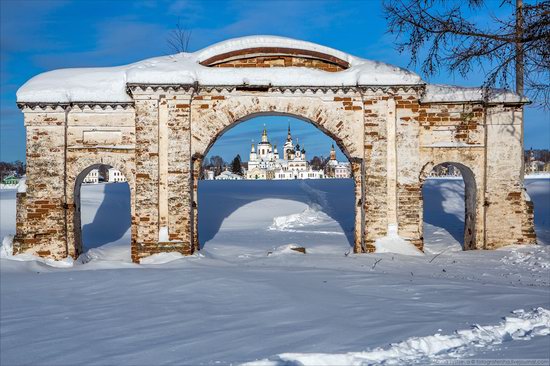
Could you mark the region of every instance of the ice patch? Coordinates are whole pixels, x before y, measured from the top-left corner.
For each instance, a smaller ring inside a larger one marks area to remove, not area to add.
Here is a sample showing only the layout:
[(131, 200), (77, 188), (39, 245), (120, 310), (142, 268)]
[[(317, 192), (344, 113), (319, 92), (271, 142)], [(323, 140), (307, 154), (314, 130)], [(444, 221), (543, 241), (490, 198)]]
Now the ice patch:
[(375, 241), (376, 253), (394, 253), (398, 254), (419, 256), (424, 254), (408, 241), (399, 236), (397, 232), (397, 227), (394, 225), (390, 225), (388, 228), (388, 235), (384, 237), (380, 238)]
[(252, 366), (313, 365), (318, 366), (327, 365), (339, 365), (362, 366), (376, 364), (407, 364), (449, 358), (461, 358), (465, 356), (474, 355), (476, 349), (486, 349), (511, 340), (528, 340), (538, 336), (548, 336), (550, 332), (550, 311), (540, 307), (527, 312), (522, 309), (513, 311), (513, 316), (505, 317), (503, 321), (496, 325), (483, 326), (475, 324), (471, 329), (459, 330), (450, 335), (442, 335), (438, 333), (423, 337), (413, 337), (385, 348), (376, 348), (369, 351), (340, 354), (306, 353), (286, 353), (280, 354), (271, 359), (267, 359), (249, 362), (243, 365)]

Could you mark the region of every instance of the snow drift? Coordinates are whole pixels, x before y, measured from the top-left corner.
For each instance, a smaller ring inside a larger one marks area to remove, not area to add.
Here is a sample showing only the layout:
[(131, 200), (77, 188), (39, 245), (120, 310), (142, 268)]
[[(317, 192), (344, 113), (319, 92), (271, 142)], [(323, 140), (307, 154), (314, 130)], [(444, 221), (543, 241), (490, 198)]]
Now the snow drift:
[[(549, 359), (548, 330), (550, 247), (546, 245), (509, 247), (491, 251), (461, 251), (460, 246), (444, 228), (461, 225), (463, 184), (456, 180), (429, 180), (425, 218), (430, 224), (425, 231), (427, 248), (433, 255), (417, 256), (386, 254), (352, 255), (354, 215), (348, 215), (355, 205), (353, 180), (326, 180), (312, 181), (201, 181), (199, 189), (200, 237), (207, 241), (199, 254), (182, 258), (171, 253), (150, 257), (148, 264), (129, 263), (129, 228), (120, 223), (122, 208), (113, 201), (125, 201), (123, 186), (84, 185), (82, 195), (82, 225), (92, 225), (97, 215), (118, 218), (119, 227), (102, 225), (104, 231), (115, 231), (110, 243), (95, 247), (108, 238), (99, 230), (90, 230), (87, 245), (91, 249), (71, 266), (10, 257), (11, 239), (7, 239), (3, 248), (9, 259), (0, 258), (0, 365), (120, 365), (185, 364), (192, 365), (239, 364), (253, 360), (269, 365), (332, 364), (421, 364), (486, 358), (503, 362), (530, 359), (543, 365)], [(526, 184), (535, 205), (535, 218), (541, 243), (549, 243), (550, 180), (527, 180)], [(7, 235), (15, 233), (15, 189), (0, 190), (0, 234)], [(307, 211), (312, 215), (318, 207), (333, 220), (301, 225), (295, 221), (285, 228), (301, 231), (269, 230), (274, 217), (294, 217)], [(319, 234), (319, 230), (340, 231), (339, 235)], [(298, 246), (307, 248), (307, 255), (291, 249)], [(444, 251), (451, 244), (459, 251)], [(433, 238), (440, 240), (434, 249)], [(442, 231), (434, 237), (434, 229)]]
[(370, 351), (335, 354), (313, 353), (309, 354), (297, 353), (287, 353), (281, 354), (272, 359), (255, 361), (243, 364), (249, 366), (281, 366), (285, 365), (316, 366), (344, 365), (357, 366), (363, 366), (377, 364), (393, 364), (398, 365), (422, 362), (428, 362), (432, 359), (445, 358), (457, 358), (475, 354), (475, 348), (488, 348), (501, 343), (513, 340), (527, 340), (540, 336), (546, 336), (550, 334), (550, 311), (540, 307), (527, 312), (522, 309), (514, 311), (513, 316), (505, 317), (503, 321), (496, 325), (473, 325), (471, 329), (457, 330), (454, 334), (448, 335), (435, 334), (430, 336), (418, 337), (413, 337), (385, 348), (376, 348)]

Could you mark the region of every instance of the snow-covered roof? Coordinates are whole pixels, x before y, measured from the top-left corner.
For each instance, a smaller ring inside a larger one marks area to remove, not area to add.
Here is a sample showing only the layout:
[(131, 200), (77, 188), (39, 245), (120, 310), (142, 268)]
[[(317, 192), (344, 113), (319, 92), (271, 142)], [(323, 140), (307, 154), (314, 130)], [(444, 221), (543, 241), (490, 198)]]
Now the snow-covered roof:
[(503, 103), (524, 103), (528, 102), (528, 99), (524, 98), (513, 92), (501, 89), (494, 89), (484, 90), (483, 88), (475, 87), (465, 87), (437, 84), (428, 84), (426, 87), (425, 92), (421, 99), (421, 102), (426, 103), (439, 103), (450, 102), (454, 103), (463, 102), (480, 102)]
[[(422, 79), (416, 74), (405, 69), (384, 63), (359, 58), (331, 48), (312, 43), (288, 38), (272, 36), (248, 36), (224, 41), (192, 53), (184, 53), (148, 59), (124, 66), (113, 67), (60, 69), (40, 74), (27, 81), (17, 92), (17, 101), (32, 103), (109, 102), (127, 102), (133, 100), (126, 92), (126, 83), (161, 84), (192, 84), (196, 82), (202, 85), (243, 85), (302, 86), (345, 86), (368, 85), (412, 85), (423, 84)], [(335, 72), (328, 72), (315, 69), (297, 67), (271, 68), (221, 68), (204, 66), (200, 63), (219, 54), (263, 47), (293, 49), (321, 53), (345, 62), (350, 66), (346, 70)]]
[[(224, 41), (192, 53), (184, 53), (148, 59), (124, 66), (96, 68), (77, 68), (54, 70), (37, 75), (26, 82), (17, 92), (17, 101), (21, 103), (121, 102), (129, 102), (133, 100), (127, 92), (127, 83), (146, 84), (192, 84), (196, 82), (202, 85), (260, 85), (283, 86), (364, 86), (421, 85), (425, 84), (418, 75), (408, 70), (385, 63), (364, 59), (327, 47), (309, 42), (276, 36), (248, 36)], [(295, 50), (297, 54), (321, 55), (345, 64), (345, 70), (334, 72), (302, 67), (245, 68), (226, 68), (210, 67), (207, 61), (225, 55), (241, 52), (253, 54), (261, 49), (282, 50)], [(428, 85), (422, 102), (446, 102), (485, 101), (483, 88), (466, 88), (443, 85)], [(494, 102), (527, 102), (516, 94), (500, 90), (491, 94), (487, 100)]]

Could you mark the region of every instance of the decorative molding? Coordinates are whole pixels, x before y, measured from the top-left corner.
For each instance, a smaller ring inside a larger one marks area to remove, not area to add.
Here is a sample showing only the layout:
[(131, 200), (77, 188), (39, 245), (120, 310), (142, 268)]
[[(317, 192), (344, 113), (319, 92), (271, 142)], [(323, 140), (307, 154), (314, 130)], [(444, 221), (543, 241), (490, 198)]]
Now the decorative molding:
[(425, 84), (408, 84), (406, 85), (359, 85), (358, 88), (361, 92), (374, 92), (381, 91), (385, 93), (397, 93), (401, 90), (405, 93), (412, 91), (417, 92), (425, 90)]
[(37, 110), (40, 111), (44, 111), (47, 109), (64, 111), (71, 105), (68, 103), (44, 103), (38, 102), (40, 103), (22, 102), (17, 102), (17, 106), (20, 110), (29, 109), (33, 111)]
[(256, 85), (249, 84), (231, 85), (201, 85), (197, 83), (191, 84), (158, 84), (136, 83), (127, 83), (127, 90), (130, 95), (144, 93), (155, 93), (159, 91), (168, 92), (178, 92), (203, 91), (208, 93), (214, 91), (219, 93), (246, 90), (256, 91), (256, 89), (266, 93), (273, 92), (278, 92), (283, 93), (287, 92), (296, 93), (296, 92), (305, 93), (309, 92), (314, 93), (321, 92), (325, 94), (329, 92), (333, 93), (364, 92), (370, 91), (373, 92), (379, 91), (396, 93), (400, 91), (407, 92), (412, 90), (417, 91), (424, 89), (424, 84), (408, 85), (358, 85), (344, 86), (340, 85), (330, 86), (312, 86), (308, 85), (290, 86)]
[(160, 84), (138, 83), (127, 83), (127, 93), (131, 96), (135, 94), (148, 93), (161, 91), (166, 92), (188, 92), (192, 90), (197, 88), (198, 83), (190, 84)]
[(99, 108), (102, 110), (110, 109), (115, 110), (118, 108), (121, 108), (125, 110), (134, 107), (134, 102), (88, 102), (84, 101), (82, 102), (60, 103), (46, 103), (40, 102), (36, 103), (32, 102), (18, 102), (17, 104), (18, 108), (22, 110), (29, 109), (33, 111), (46, 111), (48, 108), (54, 110), (66, 111), (68, 109), (75, 107), (82, 109), (88, 108), (89, 109), (94, 109)]

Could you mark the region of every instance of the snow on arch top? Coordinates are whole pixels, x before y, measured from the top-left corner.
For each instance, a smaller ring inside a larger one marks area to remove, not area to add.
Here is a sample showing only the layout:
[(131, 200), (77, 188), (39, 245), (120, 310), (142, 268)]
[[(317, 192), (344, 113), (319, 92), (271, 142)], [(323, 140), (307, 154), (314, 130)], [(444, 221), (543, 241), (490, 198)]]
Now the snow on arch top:
[(353, 57), (346, 53), (324, 46), (305, 41), (297, 40), (283, 37), (273, 36), (247, 36), (223, 41), (210, 46), (198, 51), (197, 61), (204, 65), (208, 60), (231, 53), (250, 50), (261, 49), (285, 49), (308, 52), (311, 54), (315, 54), (328, 56), (337, 62), (340, 61), (344, 63), (346, 69), (350, 67)]
[[(249, 36), (224, 41), (192, 53), (184, 53), (148, 59), (124, 66), (97, 68), (77, 68), (56, 70), (40, 74), (27, 81), (17, 92), (17, 101), (33, 103), (108, 102), (127, 102), (133, 100), (126, 92), (126, 83), (163, 84), (191, 84), (197, 82), (203, 85), (241, 85), (306, 86), (345, 86), (368, 85), (416, 85), (424, 83), (418, 75), (405, 69), (388, 64), (359, 58), (331, 48), (308, 42), (288, 38), (272, 36)], [(297, 67), (271, 68), (214, 68), (202, 65), (201, 62), (220, 54), (262, 47), (274, 47), (299, 50), (324, 54), (347, 63), (349, 67), (345, 70), (337, 72), (329, 72), (313, 69)]]

